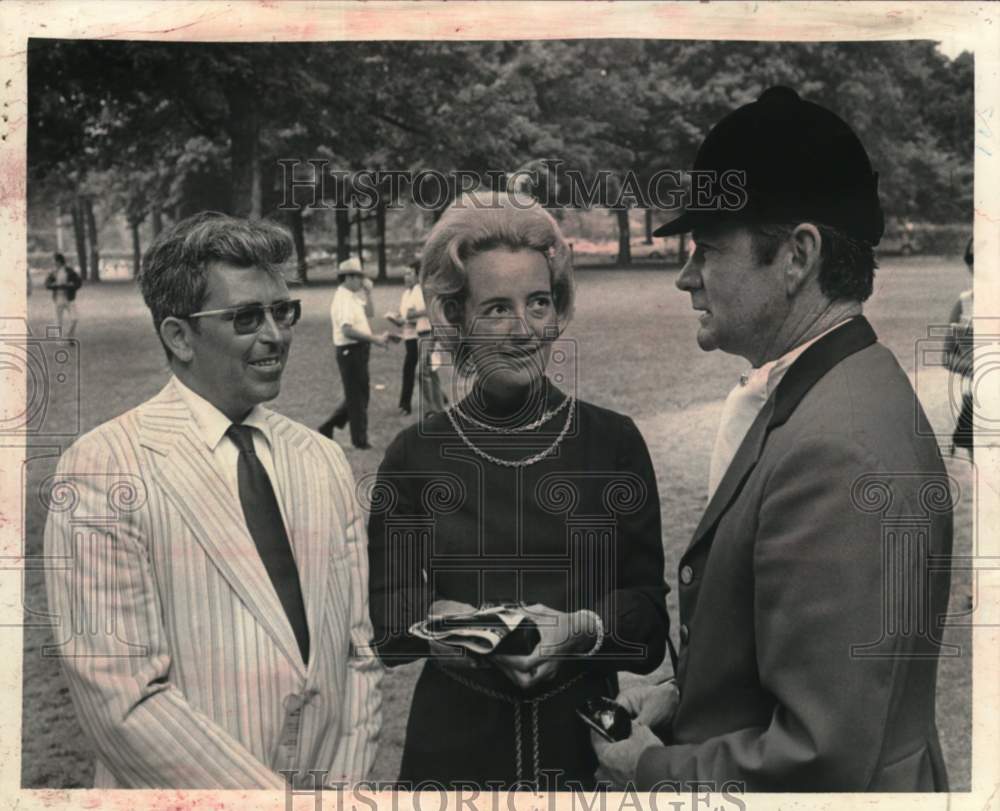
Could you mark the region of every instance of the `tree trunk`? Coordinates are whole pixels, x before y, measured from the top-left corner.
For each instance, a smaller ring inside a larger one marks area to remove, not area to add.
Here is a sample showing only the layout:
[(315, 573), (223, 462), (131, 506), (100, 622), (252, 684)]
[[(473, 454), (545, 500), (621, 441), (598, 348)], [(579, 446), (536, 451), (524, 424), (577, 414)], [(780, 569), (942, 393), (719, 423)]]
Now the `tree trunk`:
[(63, 211), (62, 206), (57, 204), (56, 209), (56, 222), (57, 244), (57, 251), (65, 254), (63, 224)]
[(357, 256), (363, 267), (364, 261), (363, 254), (364, 250), (363, 239), (363, 217), (359, 209), (356, 213), (356, 219), (357, 227), (356, 231), (357, 235)]
[(346, 205), (339, 204), (335, 211), (337, 247), (337, 263), (344, 261), (350, 256), (350, 224), (349, 215)]
[(260, 218), (262, 210), (261, 182), (259, 160), (259, 143), (260, 119), (256, 95), (252, 86), (248, 82), (239, 81), (225, 89), (229, 110), (228, 132), (230, 137), (230, 156), (232, 185), (231, 210), (235, 216)]
[(158, 236), (163, 229), (162, 214), (162, 209), (160, 203), (154, 203), (152, 206), (152, 229), (154, 238)]
[(629, 208), (616, 209), (616, 215), (619, 233), (619, 241), (617, 264), (624, 266), (631, 266), (630, 235)]
[(645, 245), (653, 245), (653, 214), (652, 209), (645, 209)]
[(133, 278), (138, 278), (141, 266), (141, 255), (140, 234), (139, 230), (140, 220), (131, 220), (129, 223), (132, 239), (133, 253)]
[(71, 208), (73, 227), (76, 246), (77, 260), (81, 277), (85, 281), (89, 279), (86, 248), (86, 240), (84, 224), (84, 216), (82, 210), (82, 202), (80, 198), (77, 198)]
[(298, 280), (304, 284), (308, 282), (308, 266), (307, 266), (303, 216), (301, 208), (293, 208), (286, 212), (296, 251)]
[(89, 250), (88, 257), (88, 262), (91, 272), (91, 280), (94, 282), (100, 282), (100, 277), (99, 262), (100, 261), (96, 222), (93, 209), (93, 199), (88, 196), (83, 199), (88, 246)]
[(382, 281), (387, 280), (386, 230), (386, 213), (385, 204), (380, 200), (375, 209), (376, 221), (376, 239), (378, 262), (378, 271), (377, 280)]

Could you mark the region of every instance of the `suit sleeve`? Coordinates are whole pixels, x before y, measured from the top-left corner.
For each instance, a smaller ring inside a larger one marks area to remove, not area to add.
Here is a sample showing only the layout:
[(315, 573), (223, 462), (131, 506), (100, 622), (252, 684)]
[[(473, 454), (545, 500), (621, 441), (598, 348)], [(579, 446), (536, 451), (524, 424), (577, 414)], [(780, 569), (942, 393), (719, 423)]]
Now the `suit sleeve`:
[[(427, 642), (409, 634), (409, 627), (425, 618), (435, 598), (427, 582), (427, 574), (422, 567), (423, 558), (417, 546), (422, 535), (422, 515), (414, 489), (416, 480), (409, 474), (405, 450), (405, 434), (400, 434), (390, 446), (378, 471), (369, 522), (370, 611), (375, 634), (375, 648), (386, 665), (393, 666), (416, 660), (429, 654)], [(407, 521), (412, 518), (415, 522), (412, 531), (407, 531)]]
[(618, 511), (616, 561), (618, 575), (615, 589), (601, 598), (594, 608), (603, 622), (605, 637), (593, 665), (612, 671), (624, 670), (639, 673), (649, 673), (658, 667), (664, 658), (669, 622), (665, 601), (667, 589), (664, 577), (664, 559), (661, 530), (660, 502), (655, 475), (646, 444), (634, 422), (626, 418), (620, 437), (616, 465), (624, 485), (617, 490), (621, 500), (610, 499)]
[(372, 647), (373, 631), (368, 608), (368, 576), (367, 539), (362, 515), (356, 501), (353, 475), (342, 450), (335, 445), (335, 477), (345, 509), (344, 530), (351, 570), (350, 601), (350, 634), (352, 654), (348, 663), (347, 689), (343, 700), (344, 718), (341, 730), (341, 740), (327, 782), (356, 782), (366, 779), (375, 758), (381, 722), (381, 701), (380, 684), (383, 668)]
[[(771, 474), (760, 509), (754, 561), (755, 627), (758, 671), (762, 689), (772, 694), (777, 704), (767, 725), (736, 730), (701, 742), (649, 748), (638, 761), (638, 783), (645, 787), (662, 780), (741, 780), (749, 791), (865, 790), (880, 756), (894, 670), (905, 666), (905, 652), (897, 646), (882, 658), (857, 656), (853, 648), (884, 637), (883, 616), (899, 607), (884, 604), (882, 516), (864, 509), (851, 496), (858, 477), (885, 469), (865, 449), (840, 437), (813, 437), (800, 441)], [(904, 513), (917, 477), (891, 478), (895, 507)], [(915, 555), (894, 576), (918, 583)]]
[(92, 434), (79, 441), (63, 457), (58, 467), (45, 531), (46, 583), (50, 610), (55, 616), (54, 637), (81, 726), (94, 745), (97, 755), (123, 787), (139, 788), (236, 789), (282, 789), (285, 781), (217, 725), (189, 705), (184, 696), (170, 681), (171, 655), (161, 620), (162, 611), (147, 551), (148, 519), (141, 504), (123, 507), (112, 525), (96, 517), (108, 515), (115, 488), (144, 487), (141, 478), (117, 462), (108, 439)]

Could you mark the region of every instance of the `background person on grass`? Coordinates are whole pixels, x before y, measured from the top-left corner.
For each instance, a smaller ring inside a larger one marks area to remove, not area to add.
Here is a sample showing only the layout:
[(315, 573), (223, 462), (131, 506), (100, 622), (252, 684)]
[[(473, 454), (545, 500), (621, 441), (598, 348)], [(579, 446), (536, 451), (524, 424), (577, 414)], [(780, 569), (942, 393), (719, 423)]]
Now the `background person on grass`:
[(332, 301), (330, 310), (337, 365), (343, 385), (343, 399), (329, 419), (320, 426), (319, 433), (331, 438), (334, 428), (342, 428), (349, 422), (353, 447), (364, 450), (371, 447), (368, 440), (368, 407), (370, 396), (369, 363), (370, 349), (372, 344), (385, 348), (388, 344), (387, 333), (373, 334), (369, 322), (374, 313), (371, 298), (372, 283), (366, 278), (360, 262), (355, 256), (341, 262), (338, 268), (338, 279), (340, 283)]
[[(46, 276), (45, 287), (52, 291), (55, 314), (61, 335), (65, 337), (73, 337), (77, 324), (78, 319), (75, 301), (77, 292), (82, 285), (82, 279), (75, 269), (67, 265), (63, 254), (57, 252), (54, 257), (56, 268)], [(69, 324), (68, 329), (64, 331), (64, 323), (68, 320)]]
[[(399, 405), (400, 412), (405, 415), (410, 415), (412, 410), (412, 396), (417, 376), (419, 353), (419, 339), (430, 337), (431, 327), (423, 294), (418, 279), (420, 261), (416, 260), (404, 273), (404, 290), (401, 295), (398, 313), (388, 320), (403, 328), (402, 334), (405, 350)], [(421, 368), (420, 381), (424, 386), (424, 370)]]
[[(974, 288), (971, 287), (961, 293), (953, 306), (949, 316), (952, 332), (947, 343), (946, 354), (948, 368), (958, 377), (961, 394), (961, 404), (951, 441), (951, 453), (954, 454), (956, 448), (962, 448), (968, 451), (971, 459), (974, 453), (974, 430), (973, 426), (974, 398), (972, 385), (973, 371), (973, 346)], [(974, 266), (973, 241), (970, 237), (963, 257), (971, 275)]]

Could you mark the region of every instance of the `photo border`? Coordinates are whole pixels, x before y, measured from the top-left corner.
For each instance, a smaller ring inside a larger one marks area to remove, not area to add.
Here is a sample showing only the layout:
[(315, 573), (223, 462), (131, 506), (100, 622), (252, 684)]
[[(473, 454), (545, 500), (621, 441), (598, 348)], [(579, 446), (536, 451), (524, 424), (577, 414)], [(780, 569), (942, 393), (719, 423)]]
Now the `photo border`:
[[(27, 38), (36, 37), (184, 41), (473, 40), (609, 38), (822, 41), (940, 40), (956, 51), (960, 46), (975, 53), (976, 128), (974, 194), (976, 258), (975, 296), (983, 316), (1000, 313), (1000, 191), (1000, 109), (1000, 9), (989, 4), (880, 2), (748, 3), (594, 2), (569, 4), (561, 2), (214, 2), (13, 2), (0, 5), (2, 136), (0, 143), (0, 248), (5, 261), (0, 283), (6, 318), (26, 317), (26, 206)], [(93, 790), (21, 790), (22, 568), (11, 564), (0, 573), (0, 644), (6, 653), (0, 668), (5, 723), (0, 728), (0, 793), (7, 808), (143, 807), (158, 809), (210, 806), (214, 808), (314, 808), (315, 798), (309, 795), (285, 796), (279, 792), (191, 791), (108, 792)], [(972, 790), (951, 795), (823, 794), (743, 795), (747, 808), (833, 808), (847, 802), (853, 808), (943, 807), (983, 809), (1000, 797), (1000, 571), (985, 566), (978, 581), (984, 621), (973, 630)], [(9, 437), (0, 454), (0, 543), (5, 560), (22, 560), (24, 448)], [(977, 449), (976, 464), (982, 478), (975, 525), (994, 528), (1000, 515), (1000, 454), (995, 446)], [(0, 393), (5, 414), (24, 405), (28, 387), (24, 379)], [(1000, 533), (985, 531), (976, 541), (979, 556), (1000, 559)], [(541, 796), (523, 793), (509, 807), (548, 810), (553, 807)], [(614, 811), (635, 804), (630, 795), (608, 794), (606, 806)], [(404, 811), (416, 807), (402, 794), (391, 807)], [(494, 803), (482, 800), (474, 807), (493, 811)], [(681, 808), (662, 797), (657, 807)], [(333, 807), (336, 797), (329, 792), (322, 802)], [(649, 795), (638, 795), (643, 808), (648, 807)], [(437, 800), (419, 808), (435, 810)], [(554, 808), (569, 805), (565, 797)]]

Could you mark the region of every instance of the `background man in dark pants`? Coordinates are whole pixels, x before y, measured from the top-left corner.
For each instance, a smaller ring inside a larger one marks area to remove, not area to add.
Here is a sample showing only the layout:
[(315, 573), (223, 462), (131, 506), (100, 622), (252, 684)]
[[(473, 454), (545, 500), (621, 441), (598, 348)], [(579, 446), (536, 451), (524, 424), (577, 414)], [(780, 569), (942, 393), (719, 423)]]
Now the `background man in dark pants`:
[(402, 328), (402, 338), (406, 351), (402, 373), (402, 382), (399, 403), (400, 412), (405, 415), (410, 415), (412, 408), (412, 398), (418, 361), (418, 336), (430, 334), (431, 326), (426, 313), (426, 308), (422, 292), (417, 280), (420, 263), (418, 258), (404, 274), (404, 290), (401, 296), (398, 314), (387, 314), (386, 318), (395, 325)]
[[(65, 337), (73, 337), (78, 319), (75, 306), (75, 299), (77, 291), (82, 285), (82, 279), (75, 269), (67, 265), (62, 253), (54, 253), (54, 260), (57, 266), (47, 277), (45, 283), (46, 288), (52, 291), (56, 317), (60, 332), (65, 333)], [(67, 318), (69, 322), (68, 332), (64, 330), (64, 322)]]
[(373, 314), (373, 306), (370, 295), (371, 284), (366, 280), (359, 260), (353, 257), (341, 262), (338, 269), (339, 286), (331, 303), (331, 318), (336, 357), (345, 396), (333, 414), (318, 430), (324, 435), (332, 438), (333, 428), (343, 428), (349, 421), (352, 444), (359, 449), (370, 448), (367, 433), (367, 411), (370, 393), (368, 366), (371, 343), (386, 347), (388, 340), (386, 334), (373, 334), (368, 320)]
[[(962, 401), (959, 415), (952, 435), (950, 452), (953, 456), (957, 447), (967, 449), (971, 459), (974, 452), (974, 430), (973, 426), (974, 400), (972, 389), (973, 365), (973, 333), (974, 291), (972, 287), (960, 294), (951, 311), (949, 318), (953, 333), (946, 339), (945, 354), (949, 370), (961, 378)], [(971, 275), (974, 266), (973, 241), (970, 237), (965, 253), (964, 259)]]

